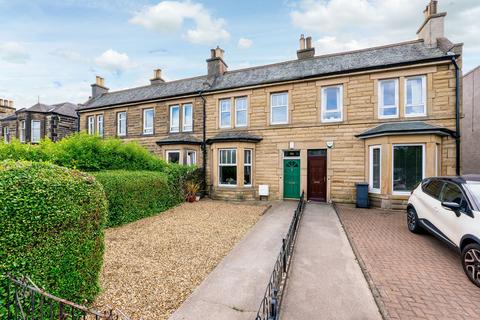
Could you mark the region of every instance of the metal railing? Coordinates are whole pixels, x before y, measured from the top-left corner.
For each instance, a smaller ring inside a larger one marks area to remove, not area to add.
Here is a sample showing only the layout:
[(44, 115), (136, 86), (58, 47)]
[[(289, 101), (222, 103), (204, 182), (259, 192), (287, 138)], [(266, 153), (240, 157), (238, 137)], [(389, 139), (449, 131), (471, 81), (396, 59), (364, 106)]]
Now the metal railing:
[(27, 277), (17, 279), (9, 274), (4, 281), (8, 281), (5, 311), (7, 320), (46, 319), (67, 320), (129, 320), (120, 310), (111, 310), (107, 312), (101, 312), (57, 297), (46, 292), (38, 287)]
[(302, 193), (287, 233), (285, 237), (282, 240), (282, 247), (275, 263), (274, 268), (256, 316), (254, 320), (277, 320), (279, 317), (279, 313), (283, 295), (288, 272), (291, 263), (291, 259), (294, 248), (297, 232), (305, 204), (304, 195), (304, 191)]

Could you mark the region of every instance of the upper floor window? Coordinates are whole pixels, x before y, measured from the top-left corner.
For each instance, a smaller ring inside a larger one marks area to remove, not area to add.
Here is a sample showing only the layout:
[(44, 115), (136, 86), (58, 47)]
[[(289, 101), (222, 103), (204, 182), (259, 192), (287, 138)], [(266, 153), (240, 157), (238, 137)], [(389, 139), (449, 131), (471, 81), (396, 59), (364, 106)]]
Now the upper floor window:
[(343, 86), (340, 85), (327, 87), (322, 88), (322, 99), (321, 116), (322, 122), (331, 122), (342, 121), (343, 117), (343, 92)]
[(4, 143), (9, 143), (9, 127), (3, 127), (3, 137)]
[(282, 93), (275, 93), (271, 95), (271, 120), (270, 118), (271, 124), (288, 124), (288, 95), (287, 91)]
[(245, 97), (237, 97), (239, 98), (235, 98), (235, 126), (238, 127), (243, 127), (247, 126), (247, 112), (248, 114), (247, 98)]
[(389, 79), (387, 80), (379, 80), (378, 97), (379, 98), (378, 105), (378, 118), (394, 118), (398, 117), (398, 79)]
[(154, 132), (154, 109), (144, 109), (143, 112), (143, 134), (153, 134)]
[(20, 122), (19, 120), (19, 138), (21, 143), (23, 143), (25, 142), (26, 134), (26, 124), (25, 120), (21, 120)]
[(415, 76), (413, 77), (409, 77), (405, 79), (405, 117), (423, 116), (427, 115), (426, 114), (426, 76)]
[(179, 132), (180, 128), (180, 106), (178, 105), (172, 105), (174, 106), (170, 106), (170, 132)]
[(183, 131), (185, 132), (189, 132), (193, 131), (193, 108), (192, 104), (184, 104), (183, 107)]
[(87, 121), (87, 130), (88, 134), (94, 134), (95, 130), (95, 120), (94, 116), (88, 116)]
[(117, 135), (120, 136), (125, 136), (127, 133), (127, 113), (125, 112), (118, 112), (117, 115)]
[(32, 120), (31, 123), (31, 141), (32, 143), (36, 143), (40, 142), (41, 136), (41, 121), (37, 120)]
[(220, 128), (230, 128), (231, 126), (231, 100), (229, 99), (223, 99), (221, 100), (220, 101)]
[(103, 115), (97, 115), (97, 134), (101, 137), (105, 136), (104, 135), (104, 119)]

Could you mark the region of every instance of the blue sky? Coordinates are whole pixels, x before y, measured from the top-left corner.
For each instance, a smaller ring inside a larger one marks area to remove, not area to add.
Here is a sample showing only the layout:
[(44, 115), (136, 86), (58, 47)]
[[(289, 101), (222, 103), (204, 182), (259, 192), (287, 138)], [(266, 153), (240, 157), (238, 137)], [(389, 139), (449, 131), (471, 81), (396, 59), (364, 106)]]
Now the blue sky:
[[(90, 93), (90, 85), (97, 74), (103, 76), (109, 89), (116, 90), (148, 84), (155, 68), (161, 68), (165, 79), (170, 80), (205, 74), (209, 49), (219, 45), (226, 50), (225, 59), (230, 69), (234, 69), (294, 59), (300, 33), (312, 36), (318, 54), (349, 50), (415, 39), (417, 30), (423, 20), (422, 11), (428, 0), (352, 0), (208, 1), (199, 0), (181, 1), (117, 0), (104, 1), (92, 0), (37, 1), (17, 0), (0, 0), (0, 98), (14, 100), (17, 108), (30, 106), (39, 99), (46, 104), (67, 101), (79, 103), (86, 101)], [(480, 0), (439, 0), (440, 10), (449, 12), (446, 19), (446, 36), (454, 42), (464, 42), (464, 73), (480, 64), (480, 44), (477, 39), (480, 32)]]

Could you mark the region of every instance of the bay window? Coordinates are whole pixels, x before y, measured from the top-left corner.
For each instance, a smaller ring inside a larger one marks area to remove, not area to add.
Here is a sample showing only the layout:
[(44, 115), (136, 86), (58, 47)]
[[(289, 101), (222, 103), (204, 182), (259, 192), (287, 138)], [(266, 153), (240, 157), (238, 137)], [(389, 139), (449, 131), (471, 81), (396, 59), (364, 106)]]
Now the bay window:
[(188, 150), (187, 153), (186, 161), (186, 165), (195, 165), (196, 163), (196, 152), (194, 151)]
[(37, 120), (32, 120), (31, 123), (31, 141), (32, 143), (36, 143), (40, 142), (41, 136), (41, 121)]
[(415, 76), (413, 77), (409, 77), (405, 79), (405, 117), (426, 116), (426, 76)]
[(424, 177), (425, 145), (393, 145), (393, 192), (399, 194), (409, 194), (415, 187)]
[(239, 98), (235, 98), (235, 126), (238, 127), (243, 127), (247, 126), (247, 115), (248, 111), (247, 102), (247, 98), (245, 97), (237, 97)]
[(369, 188), (370, 192), (376, 193), (380, 193), (381, 187), (381, 146), (370, 146), (370, 153), (369, 182)]
[(244, 186), (251, 186), (252, 184), (252, 150), (250, 149), (245, 149), (244, 152)]
[(220, 101), (220, 128), (230, 128), (231, 126), (231, 100), (229, 99), (223, 99), (221, 100)]
[(168, 164), (169, 163), (174, 163), (179, 164), (180, 162), (180, 153), (178, 150), (175, 150), (171, 151), (166, 151), (166, 156)]
[(154, 122), (154, 109), (144, 109), (143, 112), (143, 134), (153, 134), (154, 132), (153, 128)]
[(88, 134), (94, 134), (95, 130), (95, 120), (94, 116), (88, 116), (87, 121), (87, 130)]
[(193, 129), (193, 108), (192, 104), (184, 104), (183, 107), (183, 132), (191, 132)]
[(219, 149), (219, 185), (224, 186), (237, 186), (237, 149)]
[(394, 118), (398, 117), (398, 79), (389, 79), (387, 80), (379, 80), (378, 95), (379, 100), (378, 103), (378, 118)]
[(180, 106), (178, 105), (172, 105), (174, 106), (170, 106), (170, 132), (179, 132), (180, 126)]
[(340, 85), (327, 87), (322, 88), (321, 118), (322, 122), (333, 122), (342, 121), (343, 116), (342, 112), (343, 106), (343, 86)]
[(271, 112), (270, 120), (271, 124), (275, 125), (276, 124), (288, 124), (288, 93), (284, 92), (282, 93), (277, 93), (271, 94), (271, 107), (270, 114)]
[(127, 133), (127, 113), (125, 112), (118, 112), (117, 115), (117, 135), (120, 136), (125, 136)]

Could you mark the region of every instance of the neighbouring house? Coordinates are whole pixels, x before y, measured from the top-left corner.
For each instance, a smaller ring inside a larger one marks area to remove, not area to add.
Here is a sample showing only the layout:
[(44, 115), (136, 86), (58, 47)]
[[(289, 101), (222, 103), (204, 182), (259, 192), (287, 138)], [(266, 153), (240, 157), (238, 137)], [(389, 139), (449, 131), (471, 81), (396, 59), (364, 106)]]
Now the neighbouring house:
[(38, 143), (41, 139), (48, 138), (53, 141), (57, 141), (77, 131), (78, 131), (78, 116), (77, 111), (78, 105), (69, 102), (59, 103), (60, 104), (49, 105), (38, 103), (29, 108), (24, 108), (17, 110), (8, 109), (11, 111), (4, 116), (0, 113), (0, 132), (2, 141), (8, 143), (14, 138), (23, 143)]
[(224, 59), (224, 51), (217, 47), (207, 60), (207, 75), (173, 81), (163, 81), (160, 70), (156, 70), (150, 85), (110, 93), (100, 76), (92, 87), (92, 97), (79, 109), (81, 130), (137, 141), (168, 161), (201, 166), (205, 169), (207, 189), (211, 197), (226, 199), (256, 199), (264, 193), (271, 199), (298, 198), (303, 189), (310, 200), (351, 203), (355, 201), (355, 183), (369, 181), (371, 202), (376, 206), (391, 208), (403, 206), (410, 192), (423, 177), (438, 175), (454, 175), (459, 168), (456, 147), (456, 118), (460, 107), (456, 79), (461, 67), (462, 44), (454, 44), (444, 37), (444, 19), (447, 13), (437, 13), (437, 1), (431, 1), (424, 12), (425, 19), (417, 33), (417, 40), (348, 52), (316, 56), (311, 37), (301, 37), (296, 60), (230, 71)]
[(480, 150), (479, 146), (480, 136), (480, 66), (479, 66), (463, 76), (463, 112), (464, 116), (461, 121), (461, 130), (462, 142), (461, 146), (462, 162), (462, 172), (466, 174), (480, 174)]

